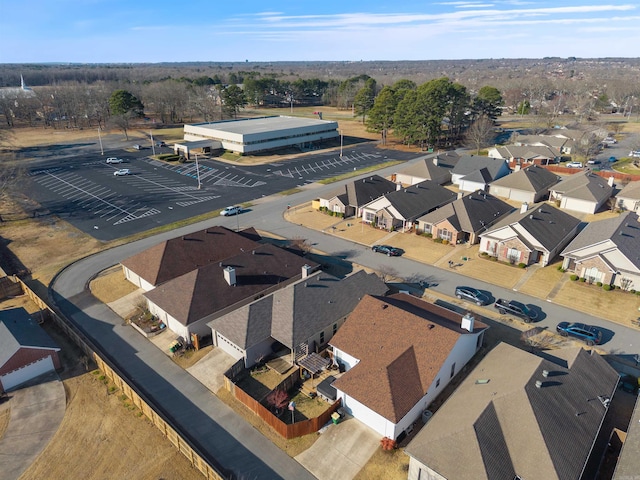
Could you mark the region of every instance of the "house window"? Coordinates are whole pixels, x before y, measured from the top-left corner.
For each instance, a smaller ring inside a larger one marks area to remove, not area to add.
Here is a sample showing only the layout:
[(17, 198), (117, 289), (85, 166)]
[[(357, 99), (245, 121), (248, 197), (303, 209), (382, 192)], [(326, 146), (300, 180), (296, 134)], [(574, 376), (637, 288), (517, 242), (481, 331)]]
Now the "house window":
[(374, 221), (375, 215), (374, 213), (367, 211), (366, 210), (364, 214), (365, 216), (365, 221), (370, 223)]
[(593, 268), (589, 268), (585, 269), (585, 271), (584, 275), (586, 279), (586, 281), (590, 284), (592, 284), (596, 282), (601, 281), (602, 275), (603, 277), (602, 272), (598, 271), (597, 267), (591, 267)]
[(450, 379), (451, 377), (452, 379), (455, 374), (455, 369), (456, 365), (455, 362), (454, 362), (451, 367)]
[(477, 339), (476, 349), (477, 349), (481, 348), (483, 340), (483, 334), (480, 334)]
[(440, 239), (446, 240), (450, 242), (452, 239), (452, 232), (448, 231), (446, 228), (444, 229), (439, 230), (438, 235)]
[(509, 248), (507, 254), (507, 258), (510, 263), (514, 264), (519, 262), (521, 254), (519, 250), (511, 248)]
[(337, 323), (335, 324), (333, 324), (333, 334), (334, 336), (337, 332), (337, 328), (338, 329)]
[(436, 381), (435, 387), (438, 388), (440, 384), (440, 379), (439, 377)]
[(431, 233), (432, 229), (432, 225), (430, 224), (424, 224), (423, 231), (425, 233)]
[(324, 331), (321, 331), (320, 334), (320, 344), (324, 344), (325, 339), (325, 335)]

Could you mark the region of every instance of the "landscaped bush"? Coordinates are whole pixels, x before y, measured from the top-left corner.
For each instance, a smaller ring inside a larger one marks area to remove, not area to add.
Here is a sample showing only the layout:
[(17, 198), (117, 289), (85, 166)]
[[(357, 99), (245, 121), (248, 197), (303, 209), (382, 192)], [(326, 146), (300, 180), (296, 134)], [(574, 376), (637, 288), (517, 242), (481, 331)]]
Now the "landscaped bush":
[(603, 283), (599, 281), (595, 284), (599, 287), (602, 287), (603, 285)]
[(488, 257), (489, 253), (488, 255), (488, 252), (481, 252), (481, 256), (484, 257)]
[(579, 275), (573, 274), (570, 276), (570, 280), (573, 281), (577, 281), (579, 277), (577, 276)]
[(603, 285), (603, 289), (606, 291), (610, 291), (612, 288), (612, 286), (608, 284), (604, 284), (606, 285)]
[(631, 289), (628, 291), (632, 294), (635, 294), (636, 292), (636, 290), (635, 289)]
[(527, 265), (525, 263), (521, 262), (518, 265), (518, 267), (522, 269), (526, 268)]
[(579, 280), (579, 281), (584, 283), (585, 281), (586, 283), (586, 279), (585, 277), (581, 277)]
[(450, 243), (449, 240), (445, 239), (442, 239), (442, 244), (447, 245)]
[(439, 238), (435, 238), (432, 240), (436, 243), (443, 243), (443, 239)]

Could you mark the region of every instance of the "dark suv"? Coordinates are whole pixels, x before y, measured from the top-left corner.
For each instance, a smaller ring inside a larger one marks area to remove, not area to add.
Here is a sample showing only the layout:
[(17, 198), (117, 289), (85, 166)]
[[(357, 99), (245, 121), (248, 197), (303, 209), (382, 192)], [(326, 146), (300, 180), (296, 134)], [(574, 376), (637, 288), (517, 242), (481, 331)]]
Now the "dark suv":
[(559, 334), (563, 336), (571, 336), (584, 341), (587, 345), (591, 346), (602, 343), (602, 332), (596, 327), (580, 323), (561, 322), (557, 325), (556, 329)]
[(490, 303), (490, 298), (486, 294), (479, 290), (471, 287), (463, 286), (458, 286), (455, 290), (455, 294), (458, 299), (463, 299), (471, 301), (475, 303), (479, 306), (486, 305)]
[(379, 253), (385, 254), (388, 256), (400, 256), (402, 252), (401, 250), (394, 247), (392, 247), (388, 245), (374, 245), (372, 248), (373, 251)]

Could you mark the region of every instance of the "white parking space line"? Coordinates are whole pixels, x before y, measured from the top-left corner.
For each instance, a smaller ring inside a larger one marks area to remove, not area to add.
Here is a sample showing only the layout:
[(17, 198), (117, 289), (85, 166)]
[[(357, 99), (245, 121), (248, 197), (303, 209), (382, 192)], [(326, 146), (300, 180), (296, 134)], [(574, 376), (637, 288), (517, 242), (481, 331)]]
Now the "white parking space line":
[[(56, 190), (65, 192), (61, 195), (65, 198), (73, 198), (77, 197), (82, 198), (88, 198), (94, 200), (99, 203), (105, 205), (105, 209), (111, 212), (117, 212), (112, 218), (123, 215), (127, 217), (131, 217), (131, 212), (127, 209), (121, 207), (93, 193), (87, 189), (73, 183), (71, 182), (79, 179), (84, 181), (81, 183), (87, 183), (89, 188), (93, 188), (93, 184), (75, 175), (67, 175), (71, 178), (65, 178), (61, 175), (56, 175), (48, 172), (44, 174), (50, 178), (54, 178), (61, 187)], [(49, 182), (37, 182), (41, 184)], [(95, 214), (97, 210), (91, 210)]]

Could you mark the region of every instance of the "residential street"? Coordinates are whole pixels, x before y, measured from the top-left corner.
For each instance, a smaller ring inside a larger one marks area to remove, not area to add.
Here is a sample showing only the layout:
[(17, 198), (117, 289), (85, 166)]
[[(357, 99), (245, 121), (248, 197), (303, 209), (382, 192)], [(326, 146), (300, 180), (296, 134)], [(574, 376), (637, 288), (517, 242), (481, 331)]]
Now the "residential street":
[[(90, 337), (131, 380), (140, 392), (152, 398), (168, 419), (181, 430), (213, 465), (216, 458), (225, 470), (234, 472), (244, 478), (314, 478), (307, 470), (272, 444), (215, 397), (201, 384), (177, 366), (164, 354), (130, 327), (122, 325), (122, 320), (107, 307), (94, 299), (86, 290), (89, 280), (97, 273), (161, 241), (214, 225), (223, 225), (233, 229), (251, 226), (287, 238), (305, 238), (318, 250), (376, 269), (382, 266), (393, 267), (404, 279), (416, 275), (438, 278), (438, 285), (431, 288), (436, 292), (452, 296), (456, 285), (468, 285), (492, 292), (494, 297), (510, 298), (542, 306), (547, 317), (536, 325), (554, 329), (559, 320), (582, 321), (599, 326), (611, 334), (602, 348), (608, 352), (627, 355), (631, 358), (640, 351), (640, 332), (560, 306), (457, 274), (454, 270), (424, 265), (405, 258), (391, 258), (372, 252), (369, 247), (286, 222), (283, 215), (288, 206), (316, 199), (319, 189), (334, 190), (338, 184), (323, 186), (315, 184), (294, 195), (267, 197), (252, 206), (251, 210), (236, 217), (221, 217), (108, 250), (82, 260), (68, 267), (53, 281), (50, 290), (57, 307)], [(391, 169), (377, 172), (384, 176), (391, 173)]]

